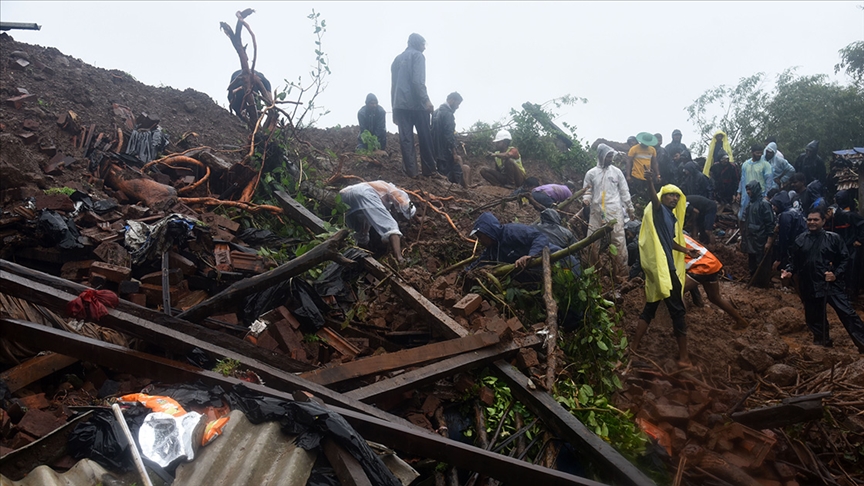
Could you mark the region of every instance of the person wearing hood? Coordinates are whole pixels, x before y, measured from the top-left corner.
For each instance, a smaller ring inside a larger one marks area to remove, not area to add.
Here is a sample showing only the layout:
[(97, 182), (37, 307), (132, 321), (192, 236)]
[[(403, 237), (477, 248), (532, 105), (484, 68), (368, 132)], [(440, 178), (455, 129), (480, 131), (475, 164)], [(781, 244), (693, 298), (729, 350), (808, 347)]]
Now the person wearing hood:
[(430, 126), (430, 117), (434, 107), (428, 95), (426, 85), (426, 66), (424, 53), (426, 46), (426, 41), (420, 34), (413, 33), (409, 36), (407, 48), (395, 58), (391, 66), (391, 104), (393, 112), (393, 121), (398, 127), (404, 172), (410, 177), (416, 178), (418, 174), (414, 144), (414, 129), (416, 128), (421, 159), (422, 174), (426, 177), (438, 176), (433, 153)]
[(826, 313), (827, 305), (831, 305), (860, 353), (864, 355), (864, 323), (850, 304), (843, 288), (845, 274), (849, 269), (849, 256), (845, 245), (839, 235), (825, 230), (825, 212), (821, 207), (807, 214), (806, 222), (808, 231), (799, 235), (791, 246), (789, 252), (789, 262), (781, 274), (781, 278), (786, 279), (796, 276), (798, 281), (798, 292), (804, 306), (806, 323), (814, 337), (814, 344), (829, 347), (833, 346), (833, 341), (829, 336), (829, 328)]
[(541, 221), (534, 226), (546, 235), (551, 244), (561, 248), (566, 248), (578, 241), (571, 231), (561, 224), (561, 215), (553, 208), (544, 209), (540, 214)]
[(447, 96), (446, 100), (433, 114), (432, 121), (431, 134), (433, 141), (433, 152), (439, 173), (446, 176), (450, 182), (460, 184), (464, 189), (469, 186), (470, 172), (467, 165), (463, 165), (461, 157), (456, 153), (457, 143), (455, 135), (456, 130), (454, 113), (460, 106), (464, 98), (457, 92), (452, 92)]
[(665, 304), (672, 320), (673, 330), (679, 349), (678, 365), (682, 367), (691, 367), (687, 345), (686, 310), (683, 301), (683, 290), (685, 279), (685, 267), (684, 254), (689, 253), (692, 259), (699, 256), (698, 250), (686, 248), (682, 225), (685, 217), (686, 197), (677, 186), (667, 185), (662, 187), (659, 194), (654, 191), (653, 172), (649, 169), (646, 174), (652, 201), (646, 206), (639, 236), (639, 249), (641, 266), (645, 274), (645, 288), (646, 304), (639, 318), (635, 334), (631, 344), (631, 351), (636, 352), (643, 337), (655, 315), (661, 301)]
[(773, 268), (775, 270), (785, 268), (788, 263), (788, 253), (790, 246), (798, 236), (807, 230), (806, 223), (803, 214), (797, 209), (793, 208), (790, 198), (787, 191), (779, 191), (771, 200), (771, 204), (777, 218), (777, 226), (776, 239), (773, 252), (774, 259)]
[(675, 129), (672, 133), (672, 142), (671, 142), (665, 146), (665, 150), (671, 155), (675, 152), (685, 153), (689, 156), (691, 155), (689, 150), (686, 145), (681, 142), (682, 138), (682, 133), (679, 129)]
[(835, 200), (837, 204), (830, 222), (830, 231), (837, 233), (845, 243), (850, 259), (845, 281), (847, 296), (851, 302), (855, 302), (858, 296), (861, 278), (864, 273), (864, 217), (854, 210), (854, 200), (851, 190), (840, 190), (835, 195)]
[[(612, 147), (602, 143), (597, 146), (597, 165), (586, 173), (583, 182), (584, 193), (582, 197), (583, 205), (589, 208), (589, 217), (587, 235), (589, 236), (610, 221), (616, 220), (611, 235), (611, 241), (616, 247), (618, 253), (615, 257), (616, 267), (616, 274), (622, 279), (628, 274), (628, 254), (624, 230), (625, 214), (631, 219), (635, 219), (634, 210), (628, 186), (622, 171), (612, 163), (616, 152)], [(594, 243), (591, 247), (592, 262), (596, 262), (599, 252), (599, 243)]]
[(740, 179), (740, 169), (736, 164), (732, 163), (730, 157), (725, 151), (721, 149), (716, 160), (710, 171), (710, 177), (713, 182), (715, 199), (722, 205), (730, 205), (734, 202)]
[(379, 149), (386, 150), (386, 113), (383, 107), (378, 104), (378, 99), (373, 93), (369, 93), (366, 98), (364, 106), (357, 113), (360, 132), (358, 136), (358, 141), (357, 150), (369, 150), (369, 148), (362, 138), (362, 134), (367, 131), (378, 139)]
[(656, 151), (657, 168), (660, 178), (661, 184), (675, 184), (674, 165), (671, 153), (665, 149), (662, 145), (663, 138), (661, 133), (655, 133), (654, 135), (657, 140), (657, 145), (654, 147)]
[(774, 186), (781, 189), (786, 187), (795, 171), (794, 167), (779, 154), (777, 152), (777, 147), (775, 142), (770, 142), (764, 149), (763, 159), (770, 163), (772, 169)]
[(760, 183), (754, 180), (747, 184), (746, 191), (750, 201), (743, 213), (742, 224), (741, 251), (748, 254), (748, 263), (750, 278), (756, 273), (761, 260), (770, 247), (769, 237), (773, 235), (774, 227), (774, 215), (771, 205), (764, 197)]
[(703, 172), (706, 176), (710, 176), (710, 172), (715, 162), (720, 160), (720, 151), (722, 150), (725, 154), (729, 156), (731, 163), (734, 163), (731, 145), (728, 137), (724, 131), (718, 131), (712, 138), (710, 142), (705, 164), (703, 168)]
[[(491, 262), (508, 263), (514, 264), (517, 270), (525, 269), (532, 258), (540, 256), (544, 247), (548, 247), (553, 252), (563, 249), (550, 243), (546, 235), (536, 227), (518, 223), (501, 224), (492, 213), (484, 212), (478, 217), (469, 236), (476, 237), (484, 249), (479, 258), (466, 267), (468, 271), (482, 264)], [(579, 271), (578, 261), (569, 256), (566, 260), (574, 274)]]
[(701, 172), (695, 162), (691, 161), (686, 161), (682, 166), (682, 170), (683, 176), (679, 182), (679, 187), (686, 196), (696, 195), (706, 198), (712, 198), (711, 183), (710, 178)]
[(398, 213), (408, 221), (415, 215), (416, 209), (406, 192), (391, 183), (379, 180), (347, 186), (339, 191), (343, 201), (349, 208), (345, 214), (345, 220), (346, 226), (354, 231), (354, 238), (359, 246), (366, 247), (370, 241), (370, 229), (374, 229), (384, 244), (389, 243), (394, 256), (399, 263), (404, 262), (401, 252), (401, 233), (397, 222), (391, 213)]
[(819, 144), (818, 140), (813, 140), (805, 146), (805, 151), (798, 156), (794, 165), (795, 171), (804, 173), (808, 184), (813, 181), (817, 180), (824, 184), (827, 176), (827, 170), (824, 162), (818, 154)]
[(769, 162), (763, 159), (763, 147), (760, 145), (751, 145), (751, 158), (743, 163), (741, 169), (741, 175), (738, 190), (736, 196), (736, 201), (740, 202), (740, 206), (738, 214), (739, 221), (743, 219), (744, 213), (748, 205), (752, 199), (746, 190), (749, 184), (754, 181), (758, 182), (761, 189), (760, 193), (751, 197), (764, 199), (768, 190), (774, 186), (773, 177), (773, 170)]

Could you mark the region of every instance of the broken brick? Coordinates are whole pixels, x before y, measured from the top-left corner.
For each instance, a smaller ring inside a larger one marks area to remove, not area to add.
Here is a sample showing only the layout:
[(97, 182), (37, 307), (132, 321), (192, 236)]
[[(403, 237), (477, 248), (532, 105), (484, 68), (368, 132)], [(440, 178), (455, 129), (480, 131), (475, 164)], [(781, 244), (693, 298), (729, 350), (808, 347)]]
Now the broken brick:
[(61, 278), (78, 282), (86, 278), (89, 272), (90, 267), (94, 260), (85, 260), (81, 261), (71, 261), (64, 264), (61, 268)]
[(433, 394), (429, 394), (426, 398), (421, 408), (426, 416), (431, 417), (435, 412), (441, 404), (441, 400)]
[(485, 386), (480, 387), (478, 397), (480, 401), (488, 406), (493, 406), (495, 399), (495, 395), (494, 391), (489, 388)]
[(147, 303), (147, 298), (146, 294), (142, 293), (134, 293), (128, 295), (125, 299), (139, 306), (146, 307)]
[(657, 416), (661, 420), (667, 421), (673, 424), (686, 424), (690, 417), (687, 407), (676, 405), (659, 403), (655, 403), (654, 405)]
[(102, 262), (94, 261), (91, 265), (90, 270), (92, 275), (96, 273), (103, 276), (108, 280), (115, 283), (119, 283), (130, 278), (131, 276), (131, 269), (127, 267), (123, 267)]
[(687, 433), (692, 436), (704, 440), (708, 433), (709, 429), (695, 421), (691, 420), (687, 426)]
[(6, 100), (7, 105), (14, 107), (16, 109), (21, 109), (24, 102), (34, 99), (36, 96), (33, 94), (24, 94), (17, 96), (13, 97)]
[(21, 132), (16, 135), (23, 141), (25, 145), (30, 145), (36, 142), (38, 138), (36, 134), (32, 132)]
[(472, 293), (468, 293), (452, 307), (459, 315), (467, 317), (474, 312), (480, 307), (482, 300), (482, 296)]
[(517, 357), (517, 365), (519, 369), (524, 370), (533, 367), (539, 366), (539, 362), (536, 351), (532, 349), (528, 348), (520, 348)]
[(37, 409), (42, 410), (46, 409), (51, 405), (46, 398), (44, 393), (37, 394), (26, 396), (19, 398), (21, 405), (25, 407), (29, 410)]
[(31, 436), (39, 438), (43, 437), (64, 424), (65, 421), (56, 417), (51, 413), (36, 409), (29, 409), (17, 426), (18, 430)]

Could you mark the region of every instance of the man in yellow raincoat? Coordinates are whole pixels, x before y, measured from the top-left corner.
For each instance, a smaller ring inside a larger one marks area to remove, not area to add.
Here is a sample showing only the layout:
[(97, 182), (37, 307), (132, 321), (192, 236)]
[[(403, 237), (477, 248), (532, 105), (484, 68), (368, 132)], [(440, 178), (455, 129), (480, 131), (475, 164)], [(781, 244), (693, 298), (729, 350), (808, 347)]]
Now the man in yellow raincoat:
[(689, 253), (693, 259), (699, 255), (698, 250), (686, 248), (686, 242), (683, 233), (683, 228), (686, 206), (686, 198), (679, 188), (670, 184), (663, 186), (658, 194), (654, 188), (654, 173), (649, 169), (646, 173), (651, 201), (645, 208), (638, 243), (642, 267), (645, 274), (645, 284), (646, 304), (640, 316), (635, 335), (631, 343), (631, 350), (635, 352), (650, 323), (654, 317), (661, 301), (665, 303), (672, 320), (673, 330), (679, 349), (678, 365), (684, 367), (691, 365), (687, 347), (685, 311), (683, 300), (683, 288), (686, 274), (684, 254)]
[(720, 150), (724, 151), (729, 157), (729, 162), (734, 164), (734, 159), (732, 155), (732, 148), (728, 137), (724, 131), (718, 131), (711, 140), (703, 169), (703, 174), (710, 177), (711, 168), (715, 162), (720, 161)]

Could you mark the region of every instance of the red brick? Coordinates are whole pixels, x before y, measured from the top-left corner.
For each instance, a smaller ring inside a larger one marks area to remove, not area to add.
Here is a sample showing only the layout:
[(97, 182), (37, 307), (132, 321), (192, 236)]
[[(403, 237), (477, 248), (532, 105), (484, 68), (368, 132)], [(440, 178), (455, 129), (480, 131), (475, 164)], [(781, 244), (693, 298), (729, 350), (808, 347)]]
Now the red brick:
[(74, 210), (74, 203), (68, 195), (64, 194), (53, 194), (49, 195), (36, 195), (35, 200), (36, 210), (44, 209), (56, 211), (73, 212)]
[(147, 298), (146, 294), (142, 293), (136, 293), (130, 294), (125, 299), (137, 305), (144, 307), (147, 305)]
[(479, 391), (479, 397), (478, 397), (480, 401), (488, 406), (493, 406), (495, 399), (495, 393), (489, 388), (485, 386), (482, 386)]
[(469, 375), (463, 373), (458, 375), (454, 383), (456, 390), (460, 393), (465, 393), (473, 389), (476, 383), (473, 378)]
[(517, 365), (520, 369), (524, 370), (533, 367), (539, 366), (539, 361), (536, 353), (533, 349), (527, 348), (521, 348), (517, 355)]
[(80, 281), (87, 278), (91, 265), (95, 260), (84, 260), (82, 261), (71, 261), (64, 264), (61, 268), (61, 278), (74, 281)]
[(482, 302), (481, 296), (473, 293), (468, 293), (452, 307), (460, 316), (468, 316), (477, 310), (480, 306)]
[(57, 428), (63, 425), (65, 421), (57, 418), (51, 413), (39, 410), (31, 409), (24, 416), (21, 421), (17, 425), (18, 430), (30, 435), (38, 438), (43, 437)]
[(435, 412), (441, 404), (441, 400), (434, 395), (430, 393), (426, 398), (421, 408), (425, 415), (431, 417)]
[(690, 417), (687, 408), (682, 406), (668, 404), (656, 403), (654, 404), (658, 418), (661, 420), (667, 421), (673, 424), (686, 424)]
[(131, 269), (127, 267), (123, 267), (102, 262), (94, 261), (90, 266), (91, 275), (95, 273), (102, 275), (108, 280), (112, 282), (119, 283), (130, 278), (131, 276)]
[(47, 409), (50, 405), (43, 392), (38, 394), (31, 395), (19, 398), (20, 404), (30, 410), (38, 409), (41, 410)]

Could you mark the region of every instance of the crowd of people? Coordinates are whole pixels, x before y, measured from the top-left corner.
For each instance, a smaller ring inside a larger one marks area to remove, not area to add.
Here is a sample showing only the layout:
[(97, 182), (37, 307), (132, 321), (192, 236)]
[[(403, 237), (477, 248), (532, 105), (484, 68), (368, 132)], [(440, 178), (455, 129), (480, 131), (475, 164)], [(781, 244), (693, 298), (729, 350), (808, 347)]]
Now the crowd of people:
[[(611, 241), (617, 249), (613, 257), (614, 277), (619, 283), (644, 273), (646, 302), (630, 346), (636, 351), (661, 301), (667, 306), (679, 349), (679, 365), (690, 366), (684, 294), (691, 293), (695, 305), (702, 305), (699, 287), (704, 289), (710, 301), (732, 317), (736, 329), (748, 327), (748, 322), (720, 292), (719, 282), (724, 276), (723, 264), (706, 247), (714, 243), (714, 226), (719, 213), (731, 214), (738, 220), (739, 250), (748, 256), (748, 269), (752, 278), (766, 264), (788, 287), (795, 280), (816, 345), (831, 346), (825, 310), (830, 303), (859, 350), (864, 354), (864, 325), (851, 304), (857, 297), (864, 259), (864, 218), (857, 213), (854, 195), (849, 190), (825, 195), (827, 171), (815, 140), (790, 164), (772, 137), (750, 148), (750, 159), (736, 164), (729, 136), (720, 130), (711, 138), (705, 158), (694, 159), (677, 128), (671, 135), (672, 141), (663, 147), (663, 134), (643, 132), (628, 138), (629, 150), (624, 154), (603, 143), (597, 147), (597, 164), (584, 175), (581, 198), (589, 236), (612, 221)], [(463, 100), (459, 92), (452, 92), (436, 110), (425, 87), (425, 38), (411, 33), (407, 47), (392, 63), (391, 99), (393, 120), (398, 127), (404, 173), (410, 177), (440, 178), (469, 188), (472, 170), (456, 152), (455, 114)], [(547, 247), (554, 252), (577, 241), (555, 207), (572, 197), (577, 187), (571, 183), (541, 185), (535, 177), (527, 177), (520, 153), (507, 130), (501, 130), (494, 136), (490, 164), (476, 171), (487, 183), (523, 192), (542, 213), (538, 224), (501, 223), (493, 213), (484, 213), (476, 220), (472, 233), (484, 250), (468, 269), (491, 262), (513, 263), (520, 272)], [(345, 220), (360, 244), (369, 244), (370, 227), (401, 263), (400, 231), (395, 217), (412, 218), (415, 211), (405, 191), (383, 180), (343, 188), (342, 199), (350, 206)], [(381, 149), (386, 147), (385, 112), (371, 92), (358, 115), (360, 130), (358, 149), (367, 148), (368, 133), (377, 138)], [(576, 255), (565, 260), (564, 266), (578, 273), (582, 263)], [(598, 243), (587, 252), (592, 264), (598, 260)], [(418, 171), (414, 139), (415, 129), (419, 144), (420, 162)]]

